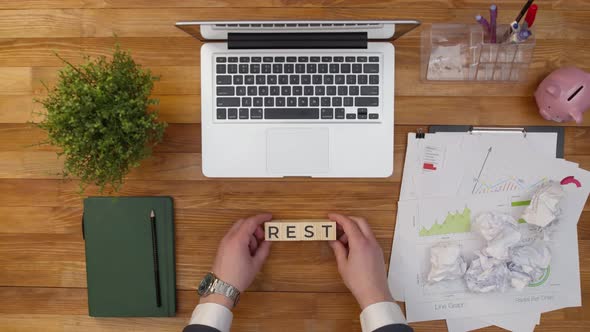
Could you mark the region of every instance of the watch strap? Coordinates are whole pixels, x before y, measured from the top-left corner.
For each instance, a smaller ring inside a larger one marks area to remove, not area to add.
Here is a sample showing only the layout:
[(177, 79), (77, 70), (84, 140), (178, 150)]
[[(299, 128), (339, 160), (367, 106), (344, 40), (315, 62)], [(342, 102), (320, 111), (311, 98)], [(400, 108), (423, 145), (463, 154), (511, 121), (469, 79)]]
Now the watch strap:
[(212, 293), (219, 294), (224, 296), (230, 299), (234, 302), (234, 307), (236, 306), (239, 300), (240, 295), (240, 291), (234, 286), (223, 281), (218, 278), (216, 278), (213, 283), (211, 290)]

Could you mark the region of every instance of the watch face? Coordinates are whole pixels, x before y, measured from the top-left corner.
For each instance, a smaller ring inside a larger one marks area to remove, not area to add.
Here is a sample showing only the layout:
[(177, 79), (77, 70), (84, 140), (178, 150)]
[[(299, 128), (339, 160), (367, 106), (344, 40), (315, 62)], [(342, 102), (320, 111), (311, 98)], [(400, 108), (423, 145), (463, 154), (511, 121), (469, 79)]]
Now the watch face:
[(213, 274), (209, 273), (203, 278), (198, 288), (198, 291), (199, 295), (204, 295), (208, 290), (210, 286), (213, 282), (214, 281), (214, 277)]

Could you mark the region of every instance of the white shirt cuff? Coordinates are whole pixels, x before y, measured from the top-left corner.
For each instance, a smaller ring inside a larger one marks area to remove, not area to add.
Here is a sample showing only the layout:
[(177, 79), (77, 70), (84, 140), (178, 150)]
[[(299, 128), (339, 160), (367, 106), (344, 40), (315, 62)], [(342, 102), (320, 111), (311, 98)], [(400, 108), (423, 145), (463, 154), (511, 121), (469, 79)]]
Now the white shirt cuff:
[(374, 331), (384, 326), (395, 324), (406, 324), (406, 319), (398, 304), (391, 302), (379, 302), (368, 306), (363, 310), (360, 316), (361, 327), (363, 332), (369, 332)]
[(233, 315), (231, 311), (225, 306), (214, 303), (205, 303), (197, 305), (193, 313), (189, 325), (198, 324), (208, 326), (216, 329), (222, 332), (229, 332), (232, 323)]

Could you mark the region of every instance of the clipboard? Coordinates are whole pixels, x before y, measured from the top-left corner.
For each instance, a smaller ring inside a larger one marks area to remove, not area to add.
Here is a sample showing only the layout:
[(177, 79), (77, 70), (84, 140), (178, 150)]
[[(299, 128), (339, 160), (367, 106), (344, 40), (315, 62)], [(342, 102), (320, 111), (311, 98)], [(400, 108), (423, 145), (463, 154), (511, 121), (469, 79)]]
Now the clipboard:
[[(466, 125), (433, 125), (429, 127), (428, 133), (445, 132), (457, 132), (472, 133), (489, 132), (505, 134), (520, 134), (526, 137), (527, 133), (557, 133), (556, 156), (558, 158), (564, 158), (564, 144), (565, 130), (563, 127), (549, 126), (538, 126), (516, 127), (477, 127)], [(424, 138), (424, 134), (419, 130), (417, 134), (417, 138)]]

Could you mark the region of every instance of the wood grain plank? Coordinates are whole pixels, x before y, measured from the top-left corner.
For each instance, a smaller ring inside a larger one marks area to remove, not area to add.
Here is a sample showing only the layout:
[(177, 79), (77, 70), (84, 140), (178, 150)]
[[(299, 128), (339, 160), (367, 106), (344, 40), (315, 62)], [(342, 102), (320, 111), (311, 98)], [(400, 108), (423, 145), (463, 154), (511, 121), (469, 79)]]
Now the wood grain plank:
[(30, 95), (32, 87), (31, 84), (31, 79), (32, 75), (31, 68), (27, 67), (17, 68), (19, 67), (0, 67), (0, 91), (2, 91), (6, 94), (17, 95)]
[[(35, 38), (43, 37), (50, 38), (75, 37), (109, 37), (116, 34), (122, 37), (139, 37), (143, 36), (164, 37), (179, 37), (184, 33), (173, 26), (175, 22), (181, 20), (197, 20), (206, 18), (210, 20), (238, 20), (246, 17), (251, 20), (304, 19), (354, 19), (360, 17), (367, 19), (395, 19), (401, 17), (418, 19), (426, 23), (447, 22), (473, 23), (473, 17), (478, 10), (469, 8), (435, 8), (424, 6), (419, 10), (405, 6), (400, 6), (394, 10), (384, 10), (380, 8), (362, 8), (325, 7), (313, 8), (305, 7), (259, 8), (255, 9), (235, 7), (219, 8), (168, 8), (164, 10), (156, 8), (112, 9), (28, 9), (7, 11), (6, 20), (0, 23), (0, 38), (12, 37)], [(555, 38), (559, 37), (571, 40), (588, 37), (584, 32), (588, 25), (580, 22), (571, 23), (567, 18), (570, 12), (562, 10), (554, 10), (552, 15), (539, 15), (536, 25), (538, 38)], [(513, 20), (511, 15), (499, 15), (499, 23), (509, 23)], [(418, 37), (418, 33), (414, 32), (410, 36)], [(481, 6), (479, 11), (484, 10), (488, 6)]]
[(46, 66), (62, 66), (65, 64), (54, 54), (57, 53), (61, 57), (73, 64), (77, 64), (82, 61), (81, 44), (81, 39), (77, 38), (0, 38), (0, 66), (7, 67), (23, 67)]

